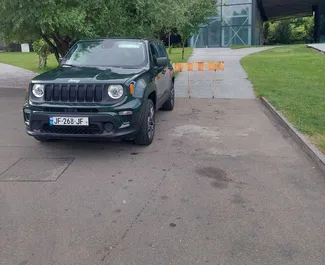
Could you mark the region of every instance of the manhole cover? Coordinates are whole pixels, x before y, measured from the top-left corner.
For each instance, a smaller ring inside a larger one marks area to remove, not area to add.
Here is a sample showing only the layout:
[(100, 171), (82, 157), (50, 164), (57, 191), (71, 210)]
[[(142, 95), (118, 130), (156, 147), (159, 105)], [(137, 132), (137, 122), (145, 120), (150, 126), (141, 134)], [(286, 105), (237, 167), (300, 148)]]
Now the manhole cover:
[(74, 160), (74, 158), (22, 158), (16, 163), (0, 175), (0, 181), (26, 181), (26, 182), (30, 181), (39, 182), (43, 181), (47, 182), (52, 181), (56, 181), (60, 176)]

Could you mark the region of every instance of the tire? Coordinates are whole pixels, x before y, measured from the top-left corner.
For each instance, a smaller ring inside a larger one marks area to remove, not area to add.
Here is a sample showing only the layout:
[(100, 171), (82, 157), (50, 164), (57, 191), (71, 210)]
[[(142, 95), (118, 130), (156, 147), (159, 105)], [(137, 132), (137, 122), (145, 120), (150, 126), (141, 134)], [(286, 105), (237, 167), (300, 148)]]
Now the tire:
[(172, 111), (174, 109), (175, 101), (175, 96), (174, 83), (171, 89), (170, 95), (167, 101), (163, 104), (162, 109), (168, 111)]
[(141, 124), (140, 129), (138, 133), (135, 137), (135, 144), (145, 146), (149, 146), (152, 142), (154, 138), (155, 130), (155, 107), (151, 99), (147, 99), (147, 101), (145, 105), (144, 116), (143, 120)]

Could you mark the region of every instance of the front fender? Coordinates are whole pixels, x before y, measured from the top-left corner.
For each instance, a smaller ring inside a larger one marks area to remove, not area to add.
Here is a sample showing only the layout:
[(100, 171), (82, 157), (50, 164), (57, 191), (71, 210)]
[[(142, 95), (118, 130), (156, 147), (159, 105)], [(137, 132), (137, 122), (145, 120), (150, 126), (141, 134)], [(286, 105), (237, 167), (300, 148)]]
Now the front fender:
[(134, 97), (136, 98), (143, 99), (147, 99), (150, 94), (157, 91), (157, 88), (155, 82), (153, 82), (149, 75), (143, 75), (135, 82)]

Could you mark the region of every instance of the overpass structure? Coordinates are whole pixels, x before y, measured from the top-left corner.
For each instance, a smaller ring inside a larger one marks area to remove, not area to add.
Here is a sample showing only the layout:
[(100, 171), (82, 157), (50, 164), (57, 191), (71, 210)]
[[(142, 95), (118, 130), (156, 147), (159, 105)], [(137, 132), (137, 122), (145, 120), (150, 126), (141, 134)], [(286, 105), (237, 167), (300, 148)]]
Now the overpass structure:
[(217, 0), (217, 14), (209, 19), (209, 23), (202, 26), (199, 33), (192, 37), (190, 41), (190, 46), (195, 47), (225, 47), (235, 45), (257, 45), (263, 43), (263, 22), (265, 21), (307, 16), (314, 16), (315, 33), (314, 38), (314, 42), (325, 42), (325, 0)]

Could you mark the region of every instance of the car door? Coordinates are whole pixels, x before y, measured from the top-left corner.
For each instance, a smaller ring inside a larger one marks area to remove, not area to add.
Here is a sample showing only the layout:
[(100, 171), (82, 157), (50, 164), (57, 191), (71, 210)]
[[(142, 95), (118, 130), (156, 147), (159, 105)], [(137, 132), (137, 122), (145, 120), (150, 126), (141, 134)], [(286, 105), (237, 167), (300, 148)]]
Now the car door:
[[(164, 100), (167, 100), (172, 86), (172, 76), (168, 64), (165, 65), (162, 72), (163, 76), (163, 82), (162, 82), (164, 87), (163, 90), (164, 90), (163, 95)], [(156, 44), (158, 48), (158, 53), (159, 57), (166, 57), (168, 60), (168, 55), (166, 51), (166, 49), (163, 43), (161, 42), (157, 42)]]
[(156, 44), (157, 43), (151, 42), (149, 48), (150, 46), (150, 49), (152, 69), (154, 77), (154, 81), (157, 89), (157, 93), (158, 107), (160, 107), (163, 102), (163, 100), (165, 92), (165, 87), (164, 83), (165, 81), (164, 79), (165, 75), (164, 71), (164, 67), (158, 67), (156, 59), (159, 57), (158, 48)]

